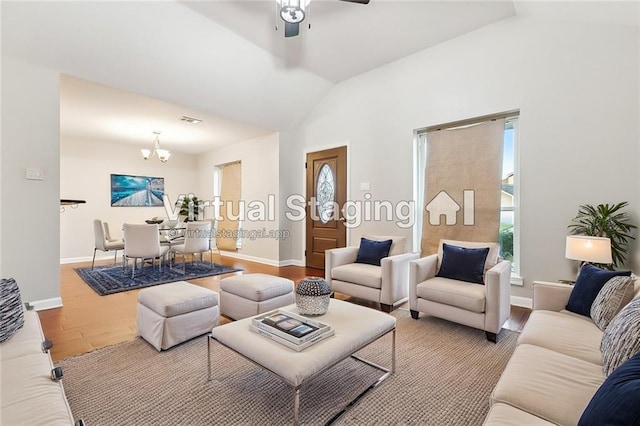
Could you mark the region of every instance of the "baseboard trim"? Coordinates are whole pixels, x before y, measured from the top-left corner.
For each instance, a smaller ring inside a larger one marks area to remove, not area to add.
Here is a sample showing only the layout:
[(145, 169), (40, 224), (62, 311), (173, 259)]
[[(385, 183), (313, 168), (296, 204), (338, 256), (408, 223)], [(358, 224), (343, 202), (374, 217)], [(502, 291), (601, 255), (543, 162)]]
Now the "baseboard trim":
[(25, 303), (29, 309), (32, 309), (36, 311), (39, 311), (51, 309), (58, 308), (63, 306), (62, 299), (61, 297), (56, 297), (54, 298), (46, 299), (27, 302)]
[(289, 260), (284, 260), (279, 262), (279, 266), (283, 267), (286, 266), (292, 266), (305, 267), (306, 265), (304, 261), (295, 259), (287, 259)]
[[(305, 265), (304, 261), (292, 259), (280, 261), (242, 254), (236, 252), (220, 251), (220, 254), (224, 256), (245, 260), (277, 267), (290, 266), (299, 266), (304, 267)], [(60, 258), (60, 264), (66, 264), (87, 262), (92, 260), (92, 256), (82, 256), (84, 257)], [(96, 261), (109, 260), (113, 260), (113, 255), (96, 255)]]
[(249, 255), (241, 254), (236, 252), (220, 251), (220, 255), (224, 256), (254, 262), (268, 265), (277, 267), (281, 266), (279, 260), (268, 259)]
[[(75, 263), (88, 262), (92, 261), (93, 257), (91, 256), (81, 256), (83, 257), (61, 258), (60, 260), (60, 264), (66, 264)], [(111, 255), (105, 254), (97, 254), (95, 261), (109, 260), (113, 260), (114, 257), (112, 253)], [(122, 255), (118, 255), (118, 259), (121, 259)]]
[(515, 296), (511, 296), (511, 300), (510, 301), (511, 305), (532, 309), (532, 298), (523, 297)]

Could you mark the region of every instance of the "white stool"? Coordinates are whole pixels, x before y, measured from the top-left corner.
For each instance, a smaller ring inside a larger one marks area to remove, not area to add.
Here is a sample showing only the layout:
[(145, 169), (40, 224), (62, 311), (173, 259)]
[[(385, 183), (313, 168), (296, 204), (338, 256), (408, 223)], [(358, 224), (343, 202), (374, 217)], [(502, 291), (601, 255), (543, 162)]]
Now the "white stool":
[(288, 279), (260, 273), (255, 273), (225, 278), (220, 281), (220, 302), (221, 314), (233, 319), (238, 320), (263, 313), (294, 303), (294, 282)]
[(164, 350), (195, 337), (210, 332), (218, 323), (219, 317), (218, 294), (214, 291), (182, 281), (142, 289), (138, 294), (137, 321), (138, 334), (158, 350)]

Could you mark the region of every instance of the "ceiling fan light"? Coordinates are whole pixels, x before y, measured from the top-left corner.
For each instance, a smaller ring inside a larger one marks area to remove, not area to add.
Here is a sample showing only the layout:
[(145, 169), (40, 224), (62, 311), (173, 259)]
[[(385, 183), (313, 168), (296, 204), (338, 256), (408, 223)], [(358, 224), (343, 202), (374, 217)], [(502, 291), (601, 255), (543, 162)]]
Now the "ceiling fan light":
[(305, 18), (305, 8), (309, 5), (310, 0), (277, 0), (280, 7), (280, 18), (284, 21), (290, 23), (298, 23), (302, 22)]

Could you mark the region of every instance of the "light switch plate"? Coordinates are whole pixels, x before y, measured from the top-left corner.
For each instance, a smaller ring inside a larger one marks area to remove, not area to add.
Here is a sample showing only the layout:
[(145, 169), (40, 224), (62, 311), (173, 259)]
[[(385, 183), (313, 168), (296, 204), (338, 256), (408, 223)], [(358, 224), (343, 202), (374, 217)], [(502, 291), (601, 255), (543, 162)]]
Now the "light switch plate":
[(29, 180), (43, 180), (43, 170), (39, 168), (27, 168), (26, 171), (26, 179)]

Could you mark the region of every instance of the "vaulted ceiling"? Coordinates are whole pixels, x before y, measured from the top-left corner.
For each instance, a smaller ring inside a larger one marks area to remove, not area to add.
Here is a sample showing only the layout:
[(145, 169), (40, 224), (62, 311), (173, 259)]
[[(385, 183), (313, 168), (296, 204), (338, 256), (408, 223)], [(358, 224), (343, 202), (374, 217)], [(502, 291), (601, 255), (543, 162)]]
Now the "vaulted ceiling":
[(299, 67), (335, 83), (365, 72), (505, 18), (515, 15), (514, 4), (509, 1), (425, 1), (373, 0), (367, 5), (331, 0), (311, 0), (309, 17), (305, 19), (301, 28), (300, 37), (284, 38), (282, 22), (276, 15), (276, 1), (266, 1), (234, 1), (188, 2), (184, 4), (213, 21), (222, 25), (283, 60), (287, 67)]
[(89, 132), (95, 139), (123, 141), (123, 128), (130, 142), (149, 143), (152, 131), (172, 128), (179, 115), (203, 116), (209, 124), (173, 139), (167, 131), (165, 147), (178, 151), (199, 152), (220, 145), (295, 126), (318, 103), (334, 84), (450, 39), (514, 15), (613, 23), (638, 26), (638, 2), (526, 2), (505, 0), (491, 1), (373, 0), (366, 6), (333, 0), (311, 0), (311, 29), (303, 28), (299, 37), (285, 39), (281, 28), (276, 32), (275, 0), (253, 1), (233, 1), (158, 2), (2, 2), (2, 54), (37, 64), (83, 80), (68, 77), (61, 86), (61, 133), (85, 137)]

